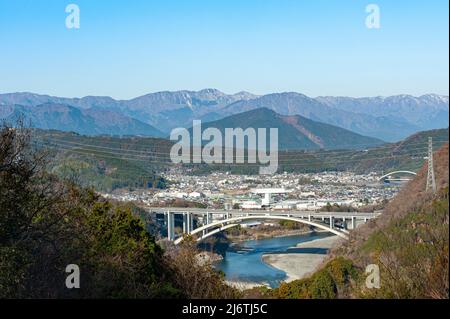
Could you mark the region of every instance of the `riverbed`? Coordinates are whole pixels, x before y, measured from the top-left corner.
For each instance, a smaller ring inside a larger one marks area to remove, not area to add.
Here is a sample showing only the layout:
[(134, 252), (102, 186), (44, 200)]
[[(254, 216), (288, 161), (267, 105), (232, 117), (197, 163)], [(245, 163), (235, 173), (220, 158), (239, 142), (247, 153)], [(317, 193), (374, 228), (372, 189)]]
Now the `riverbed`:
[(328, 250), (336, 244), (341, 239), (337, 236), (329, 236), (331, 237), (322, 238), (311, 241), (299, 243), (296, 247), (288, 249), (288, 253), (276, 254), (266, 254), (262, 256), (264, 262), (276, 268), (286, 272), (285, 282), (289, 282), (295, 280), (304, 278), (315, 271), (317, 268), (326, 258)]
[[(306, 250), (301, 251), (302, 247), (296, 247), (298, 244), (310, 242), (330, 237), (329, 233), (322, 232), (318, 233), (314, 232), (305, 234), (240, 242), (237, 247), (232, 247), (226, 252), (225, 257), (222, 261), (216, 264), (216, 267), (225, 273), (226, 279), (229, 283), (240, 288), (249, 288), (255, 286), (265, 285), (272, 288), (278, 287), (281, 282), (288, 281), (298, 278), (296, 262), (289, 255), (295, 255), (298, 260), (300, 255), (304, 254), (325, 257), (328, 249), (319, 247), (305, 248)], [(308, 265), (308, 257), (302, 263), (302, 267)], [(285, 263), (282, 261), (288, 256), (289, 262)], [(315, 259), (311, 264), (317, 264), (317, 258), (313, 258)]]

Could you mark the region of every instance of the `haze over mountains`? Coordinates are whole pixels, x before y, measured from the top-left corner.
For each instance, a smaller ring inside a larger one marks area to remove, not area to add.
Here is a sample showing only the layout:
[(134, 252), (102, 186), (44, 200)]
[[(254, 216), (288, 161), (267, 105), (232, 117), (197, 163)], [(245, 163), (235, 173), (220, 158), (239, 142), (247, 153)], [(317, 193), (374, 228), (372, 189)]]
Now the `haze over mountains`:
[(255, 109), (266, 108), (285, 116), (299, 115), (307, 119), (340, 127), (362, 135), (388, 141), (397, 141), (418, 131), (448, 127), (449, 106), (448, 97), (432, 94), (417, 97), (406, 95), (383, 97), (354, 98), (348, 97), (322, 97), (312, 98), (296, 92), (277, 93), (260, 96), (245, 92), (229, 95), (214, 89), (207, 89), (198, 91), (156, 92), (129, 100), (116, 100), (110, 97), (89, 96), (81, 98), (65, 98), (29, 93), (16, 93), (0, 94), (0, 118), (10, 119), (20, 113), (32, 120), (34, 126), (41, 128), (50, 128), (73, 131), (88, 135), (104, 134), (158, 136), (167, 135), (175, 127), (191, 127), (193, 119), (200, 119), (204, 122), (214, 121)]

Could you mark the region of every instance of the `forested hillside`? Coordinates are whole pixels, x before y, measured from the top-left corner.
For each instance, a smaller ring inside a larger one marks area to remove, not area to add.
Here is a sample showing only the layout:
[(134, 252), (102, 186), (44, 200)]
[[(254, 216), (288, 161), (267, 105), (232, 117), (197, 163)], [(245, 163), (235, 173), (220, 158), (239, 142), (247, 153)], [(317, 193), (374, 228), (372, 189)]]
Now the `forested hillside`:
[[(434, 153), (434, 164), (437, 188), (436, 193), (425, 191), (427, 171), (427, 164), (423, 166), (416, 177), (389, 203), (380, 217), (361, 226), (350, 234), (350, 240), (332, 250), (330, 260), (308, 278), (281, 284), (279, 288), (272, 290), (264, 289), (256, 289), (247, 292), (247, 295), (274, 298), (449, 298), (449, 206), (448, 198), (449, 176), (449, 152), (448, 143)], [(380, 288), (367, 288), (365, 270), (368, 265), (378, 265), (380, 272)]]
[(381, 289), (365, 289), (358, 286), (354, 292), (356, 296), (386, 298), (449, 298), (448, 286), (449, 258), (449, 216), (448, 197), (449, 175), (449, 153), (448, 142), (434, 154), (434, 166), (436, 178), (437, 190), (435, 194), (425, 191), (427, 172), (427, 165), (423, 166), (417, 177), (413, 180), (388, 204), (382, 216), (367, 225), (363, 225), (351, 235), (351, 240), (335, 251), (334, 254), (344, 256), (352, 260), (357, 267), (362, 268), (369, 264), (376, 264), (380, 266)]
[[(121, 138), (106, 136), (91, 137), (73, 133), (43, 130), (33, 130), (32, 143), (37, 149), (46, 149), (50, 156), (49, 169), (58, 176), (71, 179), (83, 186), (95, 187), (98, 191), (109, 191), (119, 188), (165, 188), (167, 182), (159, 175), (164, 171), (176, 167), (186, 174), (201, 174), (217, 171), (227, 171), (238, 174), (259, 174), (259, 164), (186, 164), (176, 166), (171, 162), (169, 154), (173, 142), (163, 139), (136, 137), (127, 137)], [(432, 137), (435, 150), (448, 141), (448, 128), (417, 133), (398, 143), (386, 144), (368, 149), (360, 150), (325, 150), (311, 151), (299, 150), (279, 151), (278, 172), (293, 172), (306, 173), (328, 171), (343, 171), (347, 170), (359, 173), (376, 172), (380, 173), (401, 169), (417, 171), (423, 163), (427, 150), (428, 137)]]
[[(188, 242), (183, 246), (165, 252), (156, 242), (139, 216), (140, 211), (131, 204), (109, 202), (98, 196), (94, 190), (79, 187), (70, 180), (61, 179), (47, 170), (47, 157), (45, 153), (35, 151), (30, 145), (30, 130), (2, 126), (0, 130), (0, 298), (208, 298), (237, 297), (236, 290), (225, 285), (222, 276), (211, 268), (209, 264), (196, 263), (196, 249)], [(80, 289), (67, 289), (66, 284), (66, 266), (75, 264), (80, 268)]]

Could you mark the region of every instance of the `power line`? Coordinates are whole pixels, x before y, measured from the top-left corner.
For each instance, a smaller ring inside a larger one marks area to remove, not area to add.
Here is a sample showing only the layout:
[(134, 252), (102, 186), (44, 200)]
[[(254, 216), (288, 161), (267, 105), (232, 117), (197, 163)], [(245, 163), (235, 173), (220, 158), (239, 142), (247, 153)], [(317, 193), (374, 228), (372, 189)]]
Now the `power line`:
[[(134, 157), (118, 157), (113, 155), (109, 155), (94, 153), (90, 150), (76, 149), (70, 148), (66, 148), (59, 146), (47, 146), (54, 149), (60, 149), (77, 154), (84, 155), (91, 155), (109, 158), (119, 160), (143, 162), (150, 164), (174, 164), (170, 161), (162, 162), (143, 159), (138, 158)], [(362, 159), (347, 160), (343, 161), (326, 162), (326, 161), (317, 164), (324, 165), (332, 165), (345, 164), (351, 162), (359, 162), (371, 160), (382, 159), (389, 159), (411, 157), (417, 156), (421, 157), (426, 154), (424, 152), (422, 153), (414, 154), (396, 155), (376, 157), (370, 157)], [(224, 163), (215, 163), (211, 164), (201, 163), (183, 163), (183, 165), (190, 165), (194, 166), (205, 165), (218, 166), (237, 167), (241, 167), (245, 165), (256, 166), (260, 166), (265, 164), (257, 163), (238, 163), (234, 164)], [(290, 167), (310, 167), (313, 165), (311, 163), (295, 164), (286, 164), (287, 162), (280, 161), (278, 164), (283, 165)]]
[[(343, 153), (362, 152), (367, 151), (367, 152), (380, 150), (385, 149), (391, 149), (395, 147), (399, 147), (402, 145), (396, 145), (399, 143), (391, 143), (387, 144), (384, 144), (384, 146), (370, 147), (365, 150), (352, 149), (340, 150), (295, 150), (283, 149), (279, 150), (279, 153), (308, 153), (317, 154), (322, 153), (326, 154), (337, 153)], [(82, 143), (74, 141), (63, 140), (52, 137), (47, 138), (52, 141), (60, 142), (79, 145), (96, 147), (108, 149), (119, 150), (126, 150), (132, 152), (140, 152), (156, 154), (162, 155), (166, 155), (166, 153), (145, 150), (136, 150), (119, 148), (113, 147), (109, 147), (91, 144)], [(157, 147), (153, 146), (149, 149), (162, 150), (166, 150), (170, 149), (172, 145), (165, 147)], [(422, 145), (427, 143), (425, 140), (424, 142), (412, 143), (405, 144), (408, 146), (413, 145)], [(124, 144), (118, 141), (108, 141), (109, 144), (113, 144), (124, 145)], [(144, 145), (134, 144), (130, 145), (142, 147)], [(448, 139), (444, 139), (437, 142), (443, 142), (448, 141)], [(349, 146), (355, 146), (359, 144), (349, 144)], [(368, 144), (360, 144), (365, 146)], [(103, 142), (102, 140), (97, 142)], [(222, 147), (224, 149), (228, 148)]]
[[(112, 155), (116, 156), (119, 155), (143, 158), (148, 159), (164, 159), (169, 160), (169, 154), (163, 154), (167, 156), (162, 157), (158, 156), (137, 154), (126, 154), (127, 150), (113, 149), (116, 151), (114, 153), (110, 151), (101, 150), (95, 146), (87, 145), (83, 148), (84, 147), (76, 147), (68, 146), (62, 143), (44, 144), (37, 142), (35, 143), (39, 144), (44, 147), (48, 147), (59, 148), (67, 150), (81, 150), (89, 152), (93, 152), (100, 153), (97, 155), (102, 155), (103, 153)], [(414, 150), (422, 149), (422, 147), (418, 148), (411, 148), (407, 150), (403, 153), (395, 153), (398, 155), (409, 155), (413, 156), (415, 154), (408, 153)], [(295, 160), (282, 160), (285, 158), (289, 158), (282, 155), (280, 163), (299, 162), (298, 154)], [(325, 160), (335, 159), (339, 159), (343, 157), (341, 153), (340, 155), (330, 156), (326, 156)], [(375, 157), (373, 155), (368, 157), (361, 158), (361, 160), (368, 160)], [(241, 159), (246, 159), (247, 157), (234, 156), (234, 159), (238, 158)], [(193, 158), (197, 158), (199, 156), (192, 155)], [(302, 154), (303, 155), (315, 155), (313, 154)], [(354, 155), (361, 155), (361, 153), (358, 153)], [(324, 159), (317, 158), (317, 160), (322, 160)], [(105, 148), (109, 150), (113, 148), (111, 148)]]
[[(93, 152), (110, 154), (115, 155), (121, 154), (122, 155), (129, 156), (146, 158), (163, 159), (169, 159), (169, 153), (163, 153), (164, 156), (146, 155), (144, 156), (145, 152), (139, 152), (139, 154), (127, 154), (128, 150), (119, 149), (104, 147), (98, 147), (94, 145), (83, 144), (84, 147), (75, 147), (70, 145), (66, 145), (66, 143), (56, 143), (48, 144), (48, 142), (44, 143), (35, 141), (35, 144), (41, 145), (42, 147), (46, 147), (53, 146), (54, 148), (73, 149), (79, 149)], [(408, 154), (414, 150), (421, 149), (424, 147), (416, 147), (405, 150), (404, 149), (404, 153), (397, 152), (396, 155)], [(342, 158), (343, 154), (337, 153), (333, 153), (337, 155), (331, 156), (326, 156), (325, 160)], [(313, 156), (317, 154), (311, 153), (301, 153), (296, 156), (295, 162), (298, 162), (298, 155), (309, 155)], [(234, 158), (245, 159), (249, 157), (243, 156), (234, 156)], [(353, 155), (364, 155), (365, 153), (357, 152)], [(283, 159), (291, 157), (289, 157), (282, 154), (280, 157)], [(374, 156), (370, 156), (363, 159), (369, 159)], [(289, 162), (287, 159), (282, 162)], [(155, 154), (150, 152), (147, 154)], [(197, 158), (193, 154), (192, 157)], [(103, 148), (107, 150), (99, 149)]]
[[(56, 145), (49, 145), (45, 144), (41, 146), (64, 150), (86, 155), (88, 153), (96, 156), (113, 158), (121, 160), (139, 160), (157, 164), (157, 163), (168, 164), (172, 163), (171, 159), (167, 157), (162, 158), (157, 156), (140, 155), (132, 154), (126, 154), (95, 149), (84, 148), (80, 147), (74, 148), (70, 146), (60, 144)], [(338, 161), (344, 157), (342, 156), (330, 156), (323, 159), (319, 158), (315, 158), (320, 165), (329, 164), (334, 164), (345, 163), (351, 161), (369, 161), (374, 159), (404, 157), (425, 156), (425, 153), (409, 153), (413, 150), (411, 149), (406, 152), (400, 153), (396, 153), (396, 155), (382, 156), (367, 156), (362, 158), (352, 159), (346, 157), (344, 161)], [(283, 159), (282, 155), (278, 160), (278, 164), (283, 165), (288, 165), (299, 166), (299, 164), (289, 164), (292, 163), (298, 163), (299, 159), (298, 156), (296, 160)], [(256, 163), (247, 163), (238, 163), (240, 167), (244, 164), (258, 164)], [(312, 166), (309, 162), (308, 164), (304, 164), (301, 166)], [(308, 157), (304, 160), (310, 160)], [(197, 165), (202, 163), (193, 163)], [(230, 165), (225, 163), (222, 165)]]
[[(128, 154), (124, 154), (130, 156), (139, 156), (144, 157), (143, 153), (144, 154), (151, 154), (152, 157), (157, 158), (161, 158), (166, 159), (170, 155), (169, 152), (165, 153), (157, 152), (141, 151), (137, 150), (109, 147), (76, 142), (70, 141), (58, 140), (54, 139), (49, 143), (53, 143), (57, 145), (73, 144), (74, 145), (84, 146), (86, 148), (102, 149), (111, 150), (116, 152), (129, 153), (127, 152), (136, 153), (140, 155)], [(292, 154), (286, 155), (286, 152), (280, 151), (279, 153), (282, 158), (295, 158), (294, 162), (297, 161), (299, 155), (306, 155), (317, 156), (326, 155), (327, 158), (338, 158), (346, 154), (350, 154), (359, 155), (363, 153), (377, 152), (381, 151), (385, 149), (392, 149), (392, 145), (388, 147), (381, 147), (372, 149), (368, 151), (355, 150), (337, 151), (304, 152), (300, 151), (296, 154)], [(420, 148), (425, 147), (424, 143), (412, 143), (407, 146), (418, 145), (422, 145)], [(404, 151), (410, 151), (414, 150), (419, 149), (419, 147), (414, 148), (410, 147)], [(237, 155), (233, 158), (248, 158), (248, 156), (237, 156)], [(198, 158), (198, 155), (192, 154), (192, 158)], [(45, 142), (41, 142), (45, 147), (46, 140)], [(98, 150), (102, 152), (111, 153), (109, 152)], [(448, 140), (442, 140), (443, 143)], [(335, 157), (331, 155), (336, 154)], [(162, 155), (164, 156), (157, 156)]]

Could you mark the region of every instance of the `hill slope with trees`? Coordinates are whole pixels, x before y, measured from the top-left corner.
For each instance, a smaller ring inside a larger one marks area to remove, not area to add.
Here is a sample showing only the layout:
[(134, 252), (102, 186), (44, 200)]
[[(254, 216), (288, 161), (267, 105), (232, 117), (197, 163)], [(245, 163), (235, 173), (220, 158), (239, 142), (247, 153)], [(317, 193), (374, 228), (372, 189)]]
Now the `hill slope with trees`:
[[(329, 260), (308, 278), (281, 284), (279, 288), (271, 290), (263, 288), (254, 289), (246, 292), (249, 297), (290, 298), (386, 298), (403, 299), (426, 298), (449, 299), (449, 210), (448, 194), (449, 180), (449, 163), (448, 142), (434, 154), (434, 165), (437, 189), (436, 193), (425, 191), (427, 172), (427, 162), (419, 171), (417, 177), (413, 180), (389, 203), (380, 217), (365, 224), (350, 233), (350, 240), (332, 250)], [(380, 288), (367, 288), (366, 283), (367, 275), (365, 271), (368, 265), (378, 265), (380, 273)]]
[[(47, 157), (44, 151), (36, 152), (30, 145), (30, 130), (1, 126), (0, 131), (0, 298), (214, 298), (237, 297), (236, 290), (224, 284), (223, 277), (207, 264), (203, 265), (196, 262), (196, 250), (188, 244), (166, 253), (147, 230), (135, 207), (131, 204), (110, 202), (101, 198), (91, 189), (82, 188), (69, 181), (58, 178), (46, 169)], [(66, 266), (76, 264), (80, 271), (80, 289), (69, 289), (65, 286), (67, 275)]]

